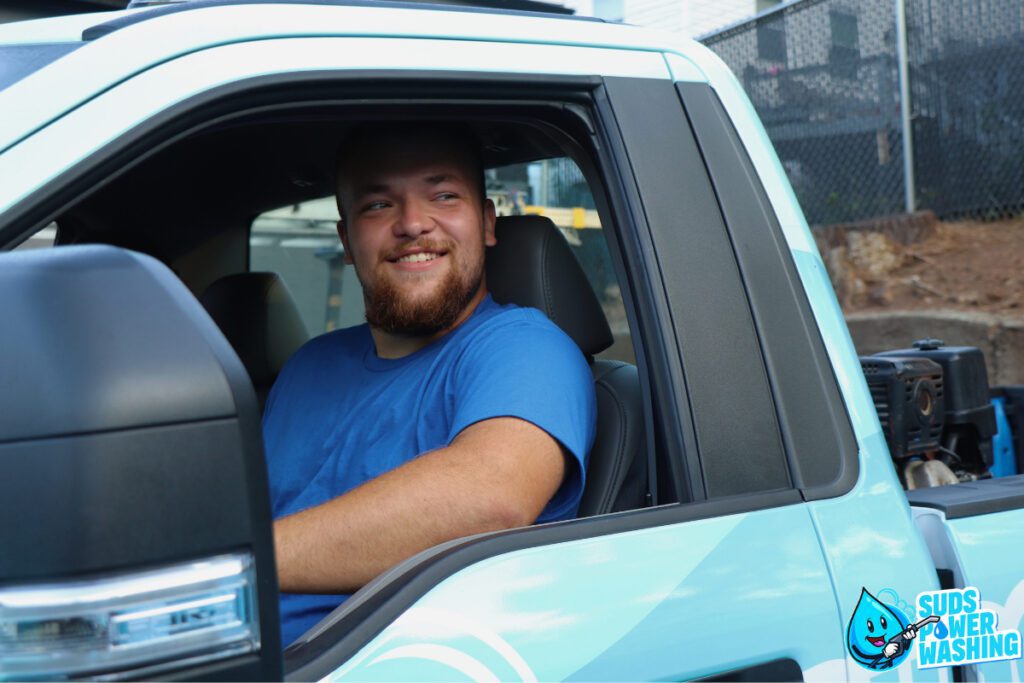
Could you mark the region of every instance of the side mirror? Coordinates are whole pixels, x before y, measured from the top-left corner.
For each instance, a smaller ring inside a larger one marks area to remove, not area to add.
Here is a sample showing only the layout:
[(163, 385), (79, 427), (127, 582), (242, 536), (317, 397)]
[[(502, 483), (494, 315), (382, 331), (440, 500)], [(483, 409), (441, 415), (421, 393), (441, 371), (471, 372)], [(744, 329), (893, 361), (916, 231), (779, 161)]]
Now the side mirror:
[(85, 246), (0, 254), (0, 482), (0, 677), (18, 679), (105, 678), (279, 680), (282, 675), (271, 518), (256, 399), (240, 361), (196, 300), (166, 267), (149, 257), (110, 247)]

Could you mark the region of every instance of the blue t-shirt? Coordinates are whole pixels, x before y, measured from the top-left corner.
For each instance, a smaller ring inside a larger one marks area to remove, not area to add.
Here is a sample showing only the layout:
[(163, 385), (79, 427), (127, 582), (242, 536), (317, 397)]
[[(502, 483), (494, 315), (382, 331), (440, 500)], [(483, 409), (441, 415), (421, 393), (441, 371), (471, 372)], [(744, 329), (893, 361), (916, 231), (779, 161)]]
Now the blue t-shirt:
[[(491, 417), (516, 417), (531, 422), (553, 436), (571, 453), (576, 464), (536, 522), (573, 518), (581, 499), (586, 458), (596, 430), (596, 401), (589, 366), (576, 344), (538, 310), (496, 304), (488, 295), (464, 324), (421, 350), (400, 359), (379, 359), (367, 324), (318, 336), (302, 347), (285, 365), (268, 398), (263, 426), (274, 519), (324, 503), (428, 451), (447, 446), (468, 426)], [(281, 593), (282, 642), (287, 645), (330, 612), (349, 596)]]

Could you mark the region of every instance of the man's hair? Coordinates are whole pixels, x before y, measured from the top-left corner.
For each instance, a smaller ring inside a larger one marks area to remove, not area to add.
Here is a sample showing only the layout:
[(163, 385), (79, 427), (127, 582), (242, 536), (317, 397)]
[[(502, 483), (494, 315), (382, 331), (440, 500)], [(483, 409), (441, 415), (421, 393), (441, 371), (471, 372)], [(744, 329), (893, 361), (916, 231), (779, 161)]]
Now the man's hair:
[[(464, 151), (471, 165), (470, 172), (478, 188), (481, 202), (486, 199), (486, 185), (480, 141), (470, 127), (464, 124), (447, 122), (423, 121), (392, 121), (359, 124), (350, 130), (343, 138), (337, 149), (335, 160), (336, 180), (336, 188), (340, 188), (340, 181), (356, 171), (347, 166), (354, 151), (376, 139), (387, 138), (400, 140), (414, 138), (419, 140), (442, 141), (448, 142), (455, 148)], [(336, 192), (339, 213), (344, 217), (344, 208), (341, 202), (340, 192)]]

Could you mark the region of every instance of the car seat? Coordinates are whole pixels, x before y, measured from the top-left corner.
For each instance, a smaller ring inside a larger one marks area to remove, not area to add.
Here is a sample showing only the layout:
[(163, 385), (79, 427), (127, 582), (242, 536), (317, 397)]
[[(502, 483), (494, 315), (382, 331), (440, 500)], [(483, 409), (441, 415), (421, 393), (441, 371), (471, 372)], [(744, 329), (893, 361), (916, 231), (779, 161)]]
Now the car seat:
[(198, 298), (239, 356), (250, 377), (256, 392), (261, 412), (274, 381), (287, 360), (309, 337), (294, 300), (280, 276), (271, 272), (247, 272), (225, 276), (212, 283)]
[(507, 216), (496, 219), (497, 245), (487, 249), (486, 262), (487, 285), (495, 301), (540, 309), (576, 342), (591, 366), (597, 398), (597, 433), (589, 458), (579, 517), (642, 507), (646, 504), (648, 487), (646, 454), (643, 446), (644, 424), (640, 384), (636, 367), (619, 361), (594, 359), (595, 355), (611, 346), (614, 339), (603, 310), (580, 265), (563, 236), (550, 219), (540, 216)]

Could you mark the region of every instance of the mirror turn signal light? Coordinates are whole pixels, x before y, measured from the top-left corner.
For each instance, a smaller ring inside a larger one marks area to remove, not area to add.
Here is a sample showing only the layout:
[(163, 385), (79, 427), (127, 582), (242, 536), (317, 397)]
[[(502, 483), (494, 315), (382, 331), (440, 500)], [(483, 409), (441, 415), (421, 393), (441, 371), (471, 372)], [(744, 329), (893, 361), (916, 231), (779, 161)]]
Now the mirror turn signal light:
[(64, 581), (0, 587), (0, 680), (55, 679), (83, 677), (117, 680), (129, 677), (152, 677), (164, 671), (195, 665), (259, 650), (260, 640), (254, 561), (250, 553), (240, 553), (142, 571)]

